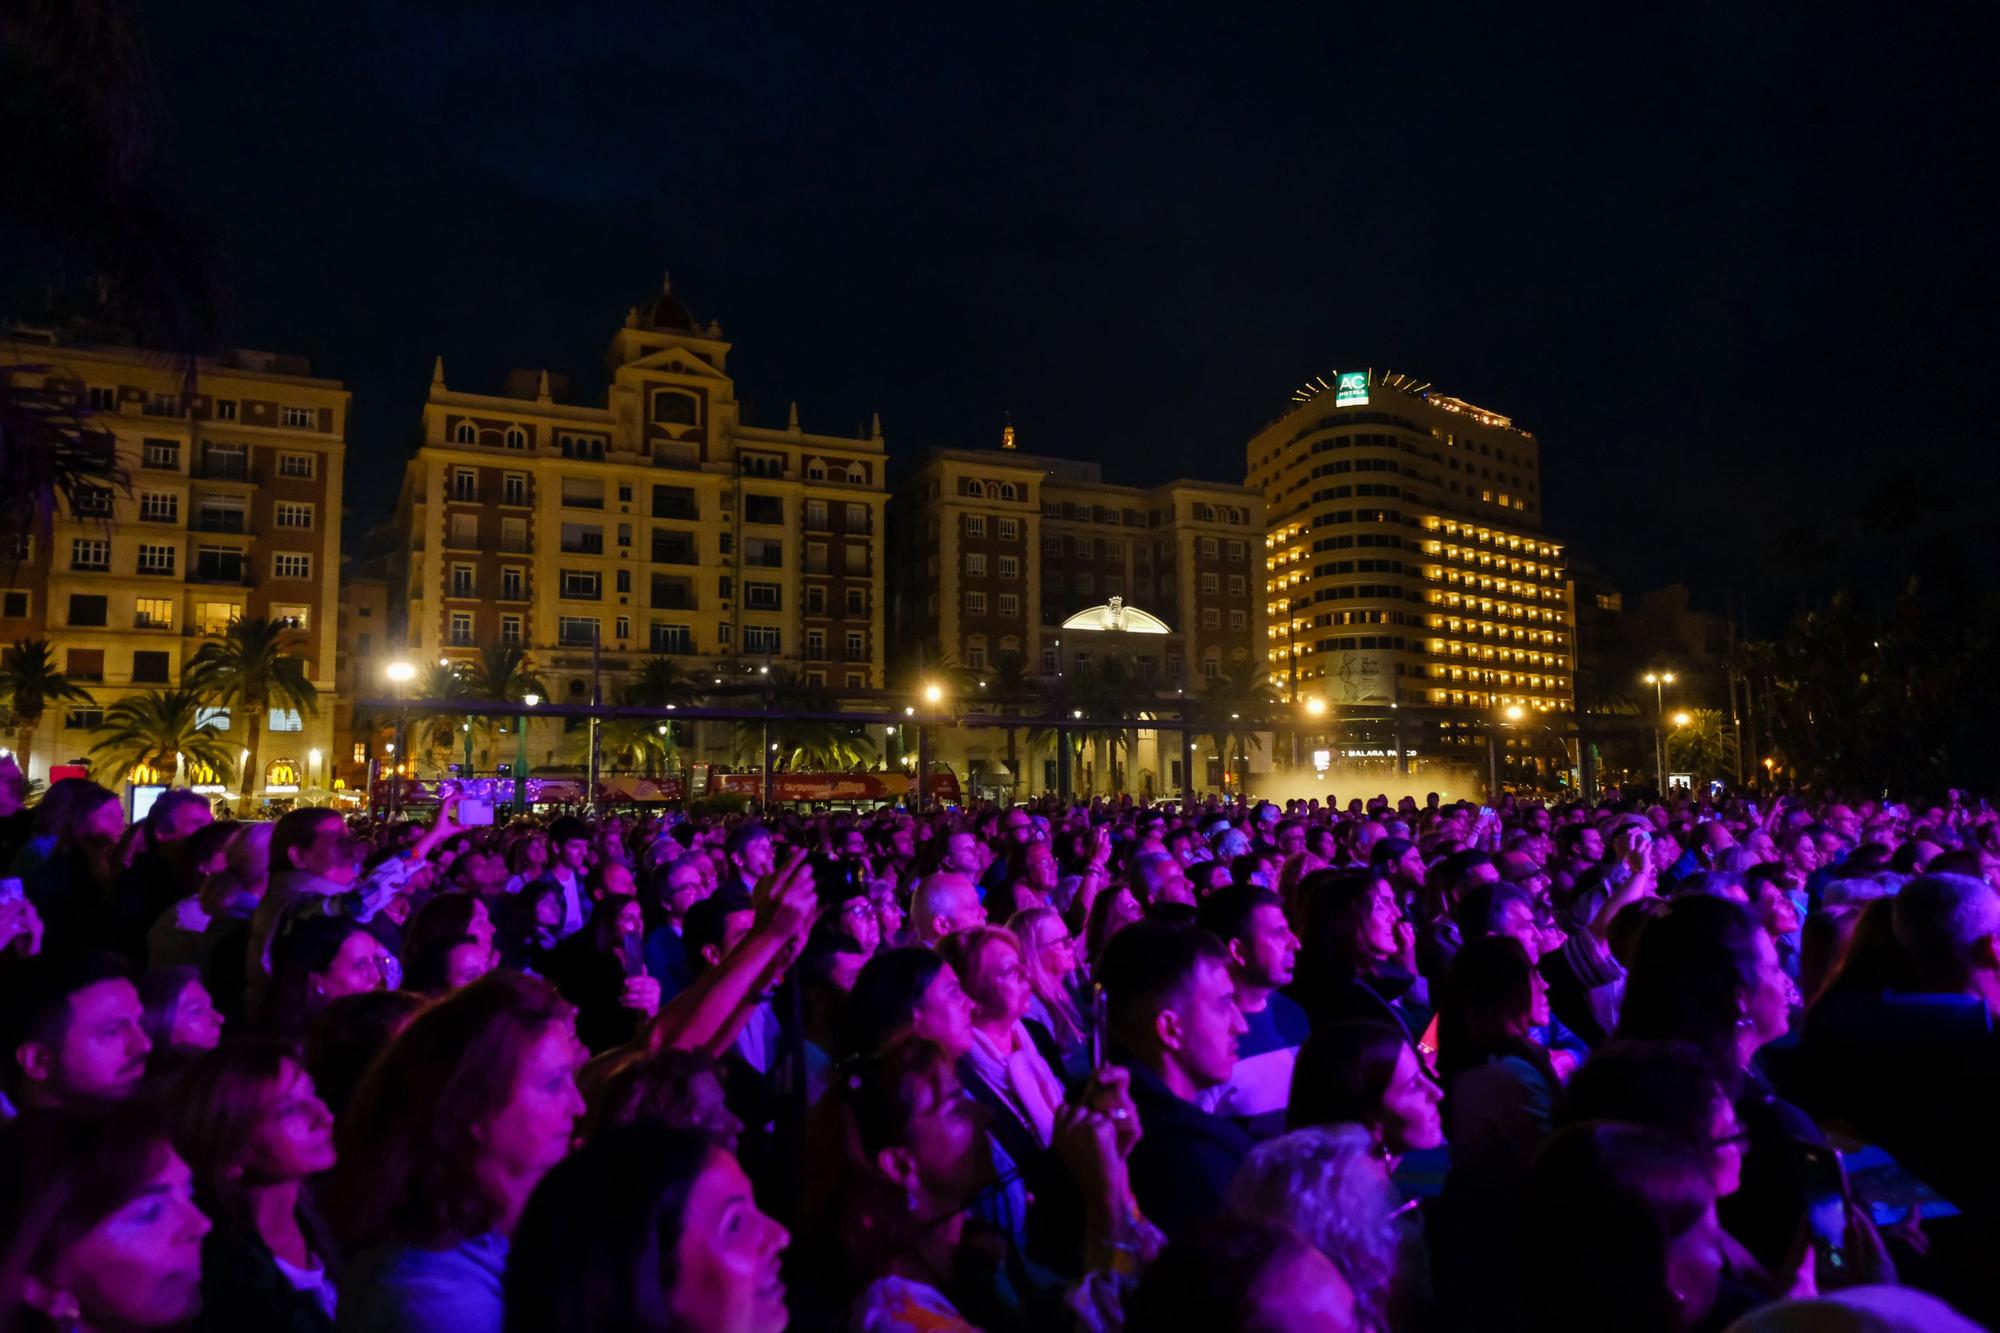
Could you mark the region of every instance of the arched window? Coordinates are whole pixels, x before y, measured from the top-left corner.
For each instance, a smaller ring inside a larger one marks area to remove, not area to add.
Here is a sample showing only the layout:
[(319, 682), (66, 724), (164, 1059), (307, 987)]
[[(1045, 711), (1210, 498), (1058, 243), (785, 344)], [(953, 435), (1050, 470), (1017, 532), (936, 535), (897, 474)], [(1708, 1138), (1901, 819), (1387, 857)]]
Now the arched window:
[(525, 432), (517, 426), (508, 428), (505, 438), (505, 444), (508, 449), (515, 450), (522, 450), (526, 448), (527, 437)]
[(823, 461), (815, 459), (808, 464), (806, 474), (808, 480), (823, 481), (827, 479), (827, 469)]
[(461, 421), (456, 427), (454, 433), (454, 442), (464, 444), (473, 444), (476, 440), (476, 430), (473, 424), (467, 421)]
[(653, 402), (652, 420), (657, 423), (668, 424), (696, 424), (698, 420), (698, 404), (692, 395), (674, 390), (661, 390), (656, 393)]
[(861, 463), (852, 463), (847, 470), (847, 481), (852, 484), (865, 484), (867, 479), (867, 471)]
[(1000, 497), (1005, 500), (1011, 501), (1017, 498), (1015, 486), (1011, 483), (1002, 483), (1000, 487)]

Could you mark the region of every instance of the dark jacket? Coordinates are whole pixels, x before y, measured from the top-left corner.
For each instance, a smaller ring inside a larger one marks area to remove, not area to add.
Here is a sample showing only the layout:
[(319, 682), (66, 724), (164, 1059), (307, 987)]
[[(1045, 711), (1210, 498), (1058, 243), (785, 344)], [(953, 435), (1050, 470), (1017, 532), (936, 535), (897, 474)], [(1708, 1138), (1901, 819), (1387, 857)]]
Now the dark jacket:
[(1143, 1135), (1128, 1162), (1132, 1190), (1142, 1214), (1171, 1239), (1193, 1232), (1204, 1220), (1221, 1212), (1239, 1166), (1254, 1145), (1249, 1136), (1232, 1121), (1205, 1111), (1171, 1092), (1158, 1075), (1130, 1061), (1131, 1095), (1139, 1115)]
[[(219, 1222), (202, 1241), (202, 1311), (194, 1328), (203, 1331), (269, 1330), (273, 1333), (332, 1333), (333, 1324), (314, 1295), (294, 1289), (277, 1267), (270, 1250), (253, 1227)], [(332, 1264), (335, 1248), (309, 1224), (306, 1236), (323, 1264)], [(329, 1275), (338, 1291), (340, 1270), (330, 1266)]]

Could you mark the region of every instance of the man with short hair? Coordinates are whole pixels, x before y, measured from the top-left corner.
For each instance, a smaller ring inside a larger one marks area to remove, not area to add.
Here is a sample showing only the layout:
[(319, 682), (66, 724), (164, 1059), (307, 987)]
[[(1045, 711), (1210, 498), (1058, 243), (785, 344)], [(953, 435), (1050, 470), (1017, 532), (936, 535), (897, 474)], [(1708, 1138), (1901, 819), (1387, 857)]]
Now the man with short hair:
[(731, 830), (723, 845), (728, 871), (722, 880), (726, 886), (746, 894), (752, 894), (759, 883), (775, 869), (775, 855), (770, 832), (760, 824), (746, 823)]
[(648, 973), (661, 983), (663, 1005), (686, 988), (696, 973), (683, 938), (684, 923), (690, 910), (706, 896), (703, 874), (707, 859), (689, 852), (675, 857), (652, 870), (650, 878), (651, 892), (661, 920), (645, 936), (643, 951)]
[(1206, 1108), (1237, 1123), (1258, 1142), (1283, 1133), (1296, 1057), (1311, 1029), (1304, 1009), (1278, 989), (1292, 983), (1299, 942), (1287, 922), (1277, 893), (1252, 886), (1233, 886), (1213, 892), (1199, 907), (1198, 923), (1224, 943), (1237, 1002), (1247, 1026), (1231, 1076), (1204, 1097)]
[(1144, 905), (1178, 904), (1191, 907), (1195, 905), (1195, 899), (1184, 869), (1174, 857), (1164, 851), (1139, 855), (1133, 862), (1132, 885), (1134, 891)]
[(1171, 1238), (1185, 1234), (1222, 1209), (1237, 1168), (1252, 1146), (1252, 1139), (1234, 1122), (1201, 1109), (1201, 1094), (1228, 1081), (1235, 1067), (1237, 1044), (1248, 1028), (1236, 1003), (1228, 953), (1213, 935), (1197, 926), (1145, 918), (1117, 932), (1107, 946), (1097, 973), (1108, 1000), (1109, 1031), (1121, 1062), (1130, 1069), (1132, 1095), (1144, 1134), (1128, 1161), (1132, 1191), (1144, 1215)]
[(90, 952), (67, 956), (39, 956), (17, 965), (7, 976), (3, 1039), (7, 1055), (7, 1096), (21, 1107), (82, 1107), (131, 1096), (143, 1079), (151, 1043), (142, 1027), (143, 1007), (124, 959), (110, 952)]
[(554, 821), (549, 830), (549, 863), (539, 880), (553, 883), (561, 890), (564, 907), (563, 921), (557, 930), (559, 937), (566, 938), (582, 928), (588, 915), (586, 881), (591, 851), (590, 829), (584, 821), (574, 816), (564, 816)]
[(987, 913), (978, 896), (976, 886), (969, 876), (955, 872), (939, 871), (923, 878), (913, 896), (912, 913), (920, 943), (932, 948), (947, 935), (988, 923)]

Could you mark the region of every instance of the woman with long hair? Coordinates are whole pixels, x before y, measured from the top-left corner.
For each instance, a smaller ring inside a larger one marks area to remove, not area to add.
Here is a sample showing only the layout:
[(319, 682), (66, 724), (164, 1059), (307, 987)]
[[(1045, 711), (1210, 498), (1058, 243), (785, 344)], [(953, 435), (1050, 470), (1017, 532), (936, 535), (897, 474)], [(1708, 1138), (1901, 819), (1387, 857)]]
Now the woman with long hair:
[(1059, 1067), (1071, 1077), (1088, 1073), (1089, 1031), (1079, 996), (1082, 978), (1077, 942), (1060, 913), (1050, 907), (1036, 907), (1016, 914), (1006, 923), (1019, 942), (1032, 997), (1024, 1020), (1040, 1044), (1052, 1045), (1060, 1056)]
[(282, 924), (272, 942), (272, 974), (261, 1028), (265, 1036), (295, 1041), (302, 1040), (314, 1017), (331, 1001), (350, 995), (382, 989), (386, 982), (386, 952), (368, 929), (350, 918), (325, 915), (308, 908), (294, 913)]
[(101, 1112), (28, 1112), (8, 1128), (0, 1144), (0, 1329), (155, 1329), (183, 1325), (197, 1313), (201, 1298), (201, 1242), (210, 1225), (195, 1202), (189, 1167), (175, 1151), (154, 1107), (129, 1102)]
[(289, 1045), (250, 1041), (222, 1047), (197, 1060), (174, 1085), (167, 1111), (174, 1144), (192, 1170), (197, 1200), (215, 1225), (203, 1245), (203, 1323), (212, 1328), (331, 1330), (336, 1310), (339, 1255), (306, 1192), (307, 1183), (334, 1165), (333, 1118)]
[(1390, 1021), (1400, 1026), (1412, 1041), (1426, 1030), (1430, 1015), (1422, 981), (1413, 970), (1414, 937), (1389, 879), (1374, 870), (1321, 870), (1307, 876), (1299, 883), (1296, 898), (1300, 943), (1295, 997), (1317, 1025), (1348, 1020)]
[(1370, 1131), (1381, 1153), (1392, 1163), (1409, 1152), (1436, 1149), (1445, 1142), (1439, 1106), (1443, 1094), (1419, 1054), (1399, 1028), (1383, 1022), (1349, 1021), (1317, 1028), (1302, 1046), (1294, 1068), (1287, 1114), (1288, 1129), (1356, 1122)]
[(575, 1080), (584, 1056), (574, 1030), (574, 1012), (545, 980), (504, 971), (490, 974), (421, 1012), (369, 1069), (335, 1135), (340, 1157), (322, 1198), (336, 1234), (354, 1257), (342, 1293), (342, 1328), (498, 1330), (502, 1322), (502, 1282), (509, 1236), (536, 1184), (567, 1152), (583, 1105)]
[(498, 965), (494, 923), (485, 902), (473, 894), (451, 893), (434, 897), (413, 915), (403, 933), (401, 956), (402, 988), (434, 998), (469, 983)]
[(1759, 1049), (1788, 1031), (1790, 987), (1768, 934), (1747, 907), (1724, 899), (1695, 895), (1673, 899), (1664, 914), (1647, 923), (1637, 939), (1617, 1035), (1621, 1040), (1684, 1040), (1703, 1053), (1720, 1085), (1730, 1095), (1749, 1141), (1741, 1190), (1721, 1204), (1724, 1224), (1768, 1270), (1779, 1271), (1792, 1247), (1806, 1211), (1797, 1154), (1801, 1144), (1823, 1147), (1825, 1138), (1810, 1117), (1777, 1096), (1753, 1061)]
[(144, 1013), (142, 1024), (153, 1047), (147, 1063), (149, 1076), (176, 1071), (218, 1046), (225, 1021), (202, 983), (197, 967), (181, 965), (147, 973), (137, 984)]
[(778, 1267), (790, 1234), (756, 1206), (750, 1183), (733, 1155), (700, 1132), (642, 1123), (603, 1130), (547, 1174), (533, 1193), (514, 1233), (506, 1280), (506, 1329), (513, 1333), (779, 1333), (787, 1326), (786, 1289)]
[(644, 972), (642, 951), (644, 934), (643, 912), (636, 898), (612, 894), (597, 901), (584, 927), (557, 946), (550, 956), (548, 974), (563, 995), (578, 1011), (578, 1035), (593, 1055), (631, 1041), (642, 1022), (659, 1012), (660, 983)]

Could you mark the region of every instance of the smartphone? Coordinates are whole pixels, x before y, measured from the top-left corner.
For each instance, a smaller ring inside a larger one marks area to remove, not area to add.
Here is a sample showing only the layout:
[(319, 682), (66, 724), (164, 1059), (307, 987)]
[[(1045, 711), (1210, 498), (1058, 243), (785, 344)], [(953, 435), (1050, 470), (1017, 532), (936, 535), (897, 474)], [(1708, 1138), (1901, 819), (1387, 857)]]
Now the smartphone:
[(1090, 1050), (1091, 1067), (1094, 1072), (1104, 1068), (1104, 1035), (1108, 1020), (1108, 1008), (1103, 985), (1093, 983), (1091, 997)]
[(495, 807), (492, 798), (465, 796), (459, 800), (455, 814), (455, 821), (462, 826), (489, 826), (494, 823)]
[(1809, 1238), (1815, 1252), (1822, 1281), (1833, 1274), (1845, 1274), (1849, 1264), (1849, 1247), (1845, 1179), (1838, 1154), (1828, 1147), (1802, 1143), (1798, 1148)]
[(620, 941), (620, 956), (625, 976), (629, 979), (635, 979), (647, 974), (643, 954), (643, 942), (640, 935), (636, 932), (623, 935)]

